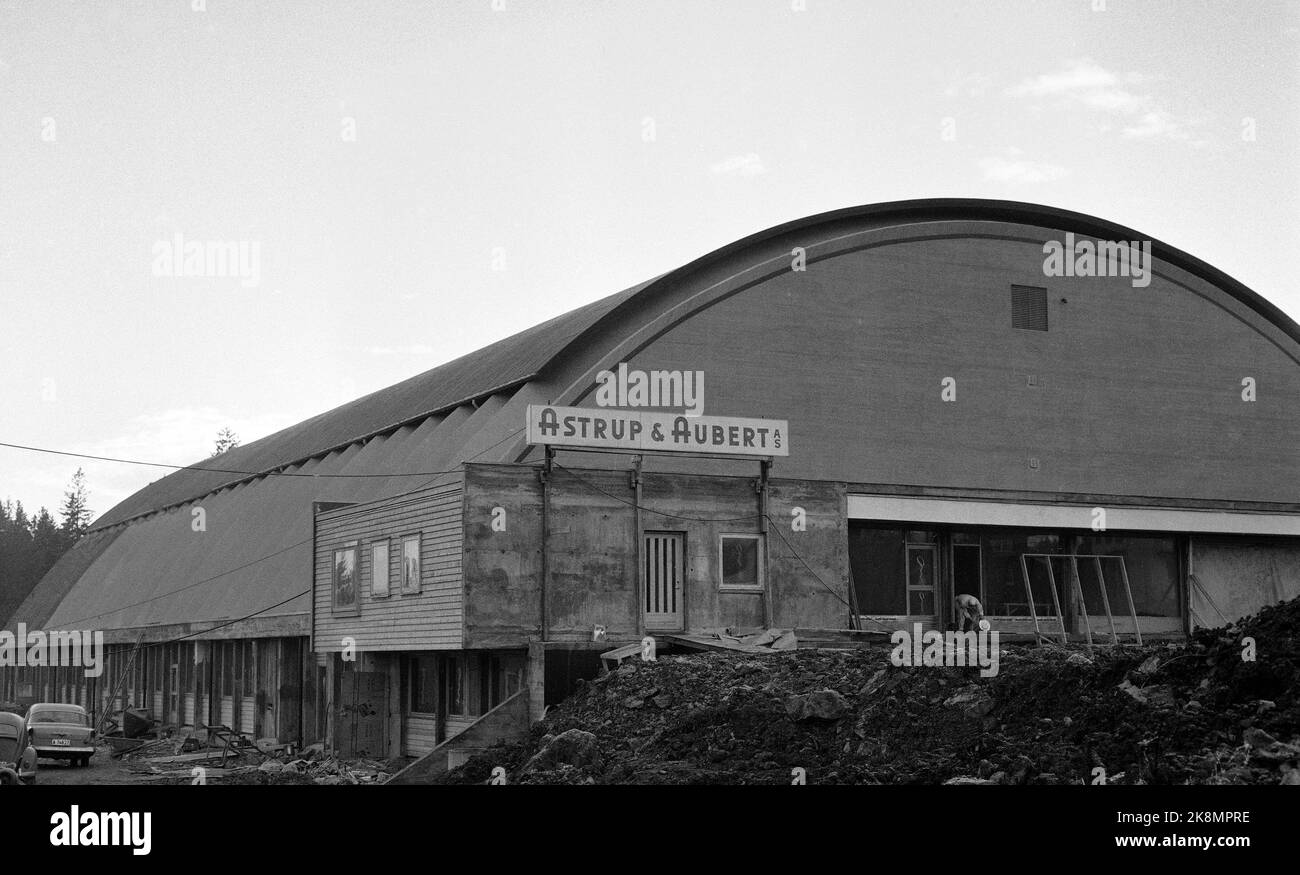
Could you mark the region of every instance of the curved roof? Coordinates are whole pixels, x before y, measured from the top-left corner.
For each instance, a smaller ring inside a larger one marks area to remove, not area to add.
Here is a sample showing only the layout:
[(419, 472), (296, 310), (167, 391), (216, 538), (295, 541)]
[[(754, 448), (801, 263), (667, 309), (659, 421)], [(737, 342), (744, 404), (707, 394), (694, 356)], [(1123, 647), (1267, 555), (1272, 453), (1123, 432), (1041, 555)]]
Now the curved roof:
[(299, 462), (522, 383), (538, 375), (548, 363), (598, 325), (621, 319), (627, 310), (688, 275), (760, 244), (816, 233), (818, 229), (850, 221), (881, 226), (958, 220), (991, 221), (1040, 226), (1106, 240), (1151, 240), (1153, 257), (1179, 268), (1223, 290), (1300, 344), (1300, 326), (1280, 309), (1238, 281), (1188, 253), (1114, 222), (1060, 208), (1012, 201), (963, 199), (919, 199), (857, 206), (821, 213), (769, 228), (726, 245), (666, 274), (585, 306), (394, 385), (155, 481), (105, 513), (91, 526), (96, 530), (188, 501), (218, 489)]
[(116, 505), (93, 523), (92, 530), (113, 526), (137, 516), (180, 504), (234, 483), (302, 461), (527, 381), (561, 348), (616, 305), (641, 290), (642, 284), (572, 311), (462, 357), (262, 438), (161, 478)]
[[(92, 533), (42, 581), (13, 619), (70, 628), (124, 629), (167, 624), (237, 620), (250, 614), (300, 616), (307, 608), (305, 574), (311, 560), (311, 503), (322, 500), (370, 501), (429, 485), (393, 472), (449, 470), (468, 460), (508, 461), (517, 455), (523, 404), (547, 399), (548, 380), (568, 368), (566, 361), (611, 355), (610, 338), (622, 340), (651, 314), (671, 308), (674, 294), (707, 276), (744, 263), (758, 253), (774, 254), (854, 230), (889, 229), (957, 221), (1008, 223), (1113, 240), (1148, 240), (1144, 234), (1094, 217), (1055, 208), (1015, 202), (963, 199), (928, 199), (869, 205), (827, 212), (770, 228), (718, 249), (667, 274), (575, 310), (461, 358), (156, 481), (114, 507), (95, 522)], [(1272, 304), (1224, 273), (1171, 246), (1152, 240), (1152, 256), (1223, 291), (1297, 344), (1291, 356), (1300, 362), (1300, 327)], [(202, 497), (210, 531), (197, 535), (190, 531), (190, 515), (177, 509)]]

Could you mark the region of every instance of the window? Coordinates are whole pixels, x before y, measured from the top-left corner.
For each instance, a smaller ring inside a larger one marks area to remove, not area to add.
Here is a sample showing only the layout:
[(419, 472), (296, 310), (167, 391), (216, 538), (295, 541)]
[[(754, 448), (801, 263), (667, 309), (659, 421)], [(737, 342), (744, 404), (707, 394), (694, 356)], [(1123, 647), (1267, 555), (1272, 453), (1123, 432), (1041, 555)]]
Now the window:
[[(1027, 617), (1031, 615), (1024, 579), (1027, 571), (1034, 598), (1034, 612), (1040, 617), (1056, 617), (1055, 604), (1064, 604), (1060, 560), (1026, 559), (1022, 565), (1023, 554), (1058, 554), (1066, 551), (1059, 534), (1023, 529), (994, 529), (982, 532), (982, 573), (985, 596), (982, 600), (985, 613), (994, 616)], [(1053, 562), (1051, 576), (1048, 572), (1048, 561)], [(1054, 579), (1057, 587), (1054, 600), (1052, 583)]]
[(464, 694), (464, 677), (465, 663), (463, 659), (451, 656), (442, 657), (443, 671), (443, 693), (444, 713), (450, 715), (462, 715), (466, 714)]
[(905, 541), (903, 529), (896, 527), (884, 527), (851, 522), (849, 529), (851, 574), (859, 613), (865, 615), (888, 616), (902, 616), (907, 614), (906, 568), (904, 550)]
[[(1127, 573), (1137, 616), (1179, 617), (1181, 613), (1179, 594), (1179, 563), (1177, 541), (1175, 536), (1119, 534), (1091, 535), (1080, 539), (1078, 553), (1123, 557), (1124, 569), (1120, 570), (1118, 559), (1102, 560), (1102, 573), (1112, 614), (1119, 616), (1128, 616), (1128, 604), (1123, 585), (1123, 575)], [(1106, 609), (1100, 597), (1101, 583), (1097, 578), (1095, 562), (1080, 560), (1079, 574), (1088, 614), (1103, 617)]]
[(762, 585), (762, 572), (761, 535), (724, 535), (720, 538), (721, 566), (721, 589), (759, 590)]
[(220, 676), (220, 694), (224, 697), (233, 696), (235, 650), (232, 642), (218, 642), (218, 669)]
[(371, 598), (383, 598), (389, 596), (389, 542), (385, 540), (371, 544)]
[(411, 712), (433, 714), (437, 712), (437, 660), (435, 656), (420, 656), (412, 658), (408, 661), (409, 671), (409, 687), (410, 691), (409, 706)]
[(401, 588), (402, 593), (418, 593), (420, 589), (421, 563), (420, 550), (421, 539), (418, 534), (403, 539), (403, 566)]
[(1048, 331), (1047, 289), (1040, 287), (1011, 285), (1012, 321), (1013, 328), (1042, 331)]
[(356, 577), (357, 565), (357, 549), (355, 545), (350, 545), (333, 552), (333, 579), (332, 583), (333, 601), (333, 612), (339, 614), (358, 613)]

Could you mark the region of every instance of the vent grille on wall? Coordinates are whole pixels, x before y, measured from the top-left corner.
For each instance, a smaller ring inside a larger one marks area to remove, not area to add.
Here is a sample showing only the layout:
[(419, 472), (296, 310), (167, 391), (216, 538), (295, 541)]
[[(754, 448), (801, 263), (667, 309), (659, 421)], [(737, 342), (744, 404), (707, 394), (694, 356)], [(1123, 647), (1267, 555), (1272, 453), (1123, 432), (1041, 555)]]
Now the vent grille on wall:
[(1041, 287), (1011, 285), (1012, 321), (1013, 328), (1043, 331), (1048, 331), (1047, 290)]

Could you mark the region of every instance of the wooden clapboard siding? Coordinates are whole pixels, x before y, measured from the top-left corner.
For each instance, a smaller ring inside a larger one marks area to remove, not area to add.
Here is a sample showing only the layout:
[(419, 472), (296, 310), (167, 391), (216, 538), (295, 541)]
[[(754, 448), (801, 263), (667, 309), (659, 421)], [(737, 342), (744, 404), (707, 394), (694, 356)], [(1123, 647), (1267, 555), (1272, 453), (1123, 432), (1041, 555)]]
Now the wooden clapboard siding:
[(195, 723), (195, 697), (193, 692), (187, 692), (184, 694), (183, 717), (182, 723), (192, 725)]
[[(318, 515), (315, 554), (315, 613), (314, 648), (319, 653), (342, 651), (345, 636), (355, 640), (358, 651), (388, 651), (461, 648), (463, 639), (462, 520), (463, 479), (458, 475), (451, 481), (397, 499), (332, 510)], [(332, 603), (332, 567), (334, 551), (352, 542), (358, 545), (358, 598), (360, 610), (356, 616), (334, 615)], [(421, 534), (421, 584), (419, 593), (401, 592), (402, 541), (405, 536)], [(389, 541), (389, 596), (376, 598), (372, 592), (371, 544), (383, 540)]]
[(233, 728), (234, 724), (234, 714), (233, 697), (229, 696), (223, 696), (220, 701), (219, 722), (222, 725)]
[(449, 738), (463, 731), (480, 718), (477, 716), (461, 715), (463, 716), (453, 715), (447, 717), (445, 722), (446, 730), (446, 737)]
[(407, 713), (403, 721), (403, 755), (410, 756), (424, 756), (437, 745), (436, 737), (437, 723), (435, 715)]
[(238, 731), (252, 734), (255, 730), (254, 721), (255, 710), (253, 701), (251, 697), (247, 697), (241, 700)]

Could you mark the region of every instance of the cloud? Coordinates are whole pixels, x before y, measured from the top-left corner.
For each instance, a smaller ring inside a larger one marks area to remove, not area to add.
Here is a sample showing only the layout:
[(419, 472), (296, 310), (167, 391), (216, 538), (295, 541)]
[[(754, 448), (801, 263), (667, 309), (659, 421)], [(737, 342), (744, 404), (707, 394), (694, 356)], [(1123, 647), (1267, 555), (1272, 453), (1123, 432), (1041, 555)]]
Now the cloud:
[[(115, 436), (99, 440), (79, 442), (61, 449), (92, 455), (178, 465), (187, 465), (201, 462), (211, 455), (218, 430), (229, 426), (245, 444), (307, 418), (308, 412), (284, 410), (280, 412), (250, 416), (237, 415), (217, 408), (205, 407), (175, 408), (138, 415), (127, 421)], [(74, 470), (81, 466), (86, 472), (92, 508), (96, 517), (152, 481), (171, 473), (165, 468), (48, 455), (29, 476), (41, 483), (42, 495), (61, 494)]]
[(1145, 113), (1134, 124), (1126, 125), (1122, 130), (1122, 135), (1127, 138), (1134, 139), (1147, 139), (1161, 137), (1167, 137), (1179, 140), (1189, 140), (1189, 135), (1184, 126), (1171, 117), (1168, 113), (1158, 110)]
[(1021, 183), (1033, 184), (1053, 181), (1069, 175), (1069, 170), (1062, 166), (1044, 162), (1036, 162), (1020, 158), (1020, 150), (1013, 149), (1008, 151), (1011, 157), (995, 156), (986, 157), (979, 162), (985, 180), (1000, 182)]
[(755, 153), (732, 156), (711, 166), (710, 171), (713, 175), (724, 176), (741, 176), (748, 177), (761, 175), (767, 172), (760, 156)]
[(1039, 97), (1070, 94), (1091, 93), (1115, 89), (1123, 82), (1122, 77), (1105, 69), (1088, 58), (1068, 62), (1066, 69), (1030, 78), (1007, 90), (1011, 96), (1032, 96)]
[[(1148, 138), (1165, 137), (1178, 140), (1189, 140), (1188, 124), (1163, 107), (1148, 87), (1155, 81), (1152, 77), (1133, 72), (1122, 73), (1108, 70), (1090, 59), (1084, 58), (1067, 62), (1064, 69), (1028, 78), (1006, 90), (1007, 95), (1018, 98), (1054, 100), (1073, 107), (1081, 107), (1101, 114), (1135, 118), (1134, 122), (1120, 126), (1125, 138)], [(1104, 132), (1114, 128), (1103, 122), (1098, 129)]]

